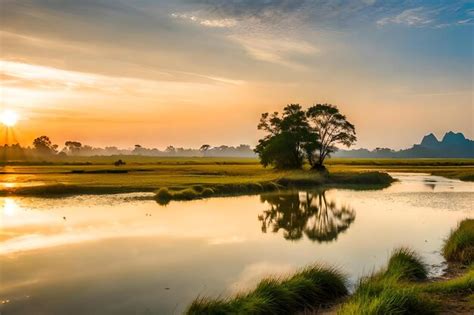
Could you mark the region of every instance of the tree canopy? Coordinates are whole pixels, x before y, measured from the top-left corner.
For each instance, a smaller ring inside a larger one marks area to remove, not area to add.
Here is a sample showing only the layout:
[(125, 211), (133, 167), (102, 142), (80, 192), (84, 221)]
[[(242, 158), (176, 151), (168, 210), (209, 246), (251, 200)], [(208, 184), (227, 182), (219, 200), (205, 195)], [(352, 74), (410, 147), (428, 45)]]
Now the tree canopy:
[(258, 128), (260, 130), (266, 131), (267, 135), (262, 139), (260, 139), (255, 151), (259, 156), (264, 166), (273, 165), (278, 168), (301, 168), (305, 154), (309, 147), (315, 147), (317, 143), (317, 135), (312, 132), (305, 113), (299, 104), (290, 104), (285, 107), (281, 116), (277, 111), (272, 114), (266, 113), (262, 114)]
[(345, 116), (341, 114), (336, 106), (328, 104), (319, 104), (312, 106), (306, 111), (298, 104), (290, 104), (285, 107), (281, 116), (277, 111), (272, 114), (266, 113), (262, 114), (258, 128), (268, 133), (259, 142), (255, 150), (264, 166), (270, 165), (281, 169), (302, 167), (305, 157), (312, 168), (322, 169), (325, 158), (337, 150), (336, 144), (351, 146), (356, 140), (354, 125), (348, 122)]
[(56, 154), (57, 153), (58, 145), (52, 143), (48, 136), (42, 136), (37, 138), (33, 140), (33, 145), (36, 151), (41, 154), (48, 155)]
[(354, 125), (347, 121), (346, 116), (342, 115), (336, 106), (329, 104), (318, 104), (310, 107), (306, 113), (312, 130), (318, 137), (318, 142), (317, 150), (311, 154), (308, 155), (308, 161), (313, 168), (322, 168), (325, 158), (337, 151), (336, 143), (348, 147), (355, 143), (356, 139), (356, 134)]

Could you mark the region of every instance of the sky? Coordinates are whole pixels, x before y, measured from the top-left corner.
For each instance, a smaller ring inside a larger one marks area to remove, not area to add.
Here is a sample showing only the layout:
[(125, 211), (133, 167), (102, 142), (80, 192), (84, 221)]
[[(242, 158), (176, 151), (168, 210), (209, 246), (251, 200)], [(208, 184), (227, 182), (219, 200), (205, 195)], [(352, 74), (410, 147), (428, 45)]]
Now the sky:
[(473, 43), (474, 1), (286, 0), (30, 0), (0, 0), (0, 110), (14, 110), (20, 119), (11, 132), (15, 141), (28, 146), (36, 136), (46, 135), (60, 145), (69, 140), (76, 140), (89, 145), (131, 147), (135, 144), (163, 149), (166, 145), (197, 147), (204, 143), (215, 145), (255, 144), (262, 134), (256, 129), (261, 113), (279, 111), (288, 103), (298, 103), (306, 107), (318, 103), (334, 103), (356, 127), (358, 137), (357, 148), (391, 147), (398, 150), (420, 142), (424, 135), (432, 132), (440, 138), (449, 130), (462, 132), (469, 138), (474, 138), (473, 71)]

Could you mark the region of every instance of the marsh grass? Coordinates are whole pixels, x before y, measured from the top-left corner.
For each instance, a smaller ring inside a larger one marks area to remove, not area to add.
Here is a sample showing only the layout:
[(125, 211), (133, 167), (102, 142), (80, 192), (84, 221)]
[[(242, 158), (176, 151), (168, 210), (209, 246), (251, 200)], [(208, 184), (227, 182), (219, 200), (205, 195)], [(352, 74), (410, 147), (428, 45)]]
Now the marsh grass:
[[(431, 281), (427, 280), (428, 271), (425, 263), (417, 253), (408, 248), (403, 247), (394, 250), (391, 254), (386, 267), (379, 271), (361, 279), (354, 293), (334, 310), (340, 315), (383, 315), (418, 314), (422, 315), (437, 314), (442, 310), (447, 310), (446, 305), (465, 310), (466, 304), (457, 300), (467, 300), (474, 294), (474, 265), (470, 266), (465, 274), (454, 279)], [(316, 313), (321, 306), (333, 305), (347, 295), (347, 278), (336, 269), (314, 266), (303, 270), (290, 277), (283, 279), (273, 278), (262, 280), (253, 291), (233, 297), (213, 299), (199, 296), (189, 307), (186, 314), (289, 314)], [(466, 223), (461, 223), (457, 230), (466, 228)]]
[(437, 306), (428, 296), (416, 288), (411, 282), (423, 280), (427, 278), (428, 271), (426, 266), (418, 254), (407, 248), (398, 248), (392, 252), (386, 268), (381, 271), (361, 280), (353, 296), (339, 309), (338, 314), (343, 315), (354, 315), (365, 314), (369, 315), (396, 314), (431, 314), (435, 313)]
[(261, 281), (253, 291), (230, 298), (213, 299), (200, 297), (193, 301), (186, 312), (186, 314), (292, 314), (297, 312), (316, 308), (331, 303), (344, 296), (348, 293), (346, 288), (347, 280), (346, 276), (341, 273), (336, 269), (319, 266), (314, 266), (303, 269), (292, 276), (284, 279), (270, 278)]
[(386, 278), (391, 277), (400, 280), (415, 281), (424, 280), (427, 278), (428, 272), (427, 267), (419, 255), (412, 250), (408, 248), (403, 247), (397, 249), (391, 254), (386, 271), (385, 271), (383, 276)]
[(469, 292), (474, 295), (474, 265), (471, 265), (465, 274), (459, 277), (451, 279), (445, 281), (441, 281), (428, 283), (424, 286), (422, 288), (423, 291), (429, 293), (452, 294), (465, 292)]
[(445, 242), (443, 249), (443, 254), (446, 259), (450, 262), (455, 262), (468, 265), (474, 263), (474, 219), (466, 219), (458, 224), (457, 229), (453, 230), (448, 238)]
[(425, 295), (414, 288), (409, 286), (405, 287), (390, 284), (386, 282), (375, 287), (371, 280), (368, 280), (367, 283), (362, 283), (355, 294), (351, 298), (348, 302), (344, 303), (337, 313), (339, 315), (382, 315), (417, 314), (421, 315), (426, 314), (435, 314), (437, 309), (436, 303), (432, 301)]
[[(329, 174), (323, 174), (313, 171), (309, 171), (307, 165), (305, 170), (281, 171), (262, 167), (257, 159), (231, 158), (200, 158), (121, 156), (111, 157), (70, 157), (63, 161), (33, 163), (26, 165), (13, 164), (3, 166), (0, 173), (4, 181), (18, 183), (18, 187), (0, 187), (0, 195), (15, 195), (49, 197), (84, 194), (105, 194), (135, 192), (152, 192), (164, 188), (178, 187), (181, 189), (199, 185), (212, 189), (214, 193), (207, 191), (207, 195), (244, 194), (250, 192), (258, 192), (258, 186), (264, 186), (264, 191), (273, 191), (273, 187), (266, 190), (265, 185), (278, 185), (283, 187), (326, 186), (346, 187), (353, 189), (375, 189), (387, 187), (393, 180), (384, 171), (433, 173), (438, 175), (466, 180), (474, 180), (474, 159), (413, 159), (409, 160), (395, 159), (328, 159), (327, 164)], [(115, 168), (112, 163), (120, 158), (128, 164)], [(31, 189), (26, 187), (31, 182), (42, 182), (42, 186)], [(254, 184), (253, 189), (250, 184)]]

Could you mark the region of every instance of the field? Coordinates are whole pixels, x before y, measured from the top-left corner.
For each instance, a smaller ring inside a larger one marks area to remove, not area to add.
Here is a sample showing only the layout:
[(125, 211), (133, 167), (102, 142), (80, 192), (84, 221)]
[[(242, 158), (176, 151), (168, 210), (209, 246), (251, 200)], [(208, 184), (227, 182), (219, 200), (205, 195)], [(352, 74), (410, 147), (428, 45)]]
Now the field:
[[(290, 184), (320, 185), (325, 184), (351, 184), (355, 185), (374, 184), (388, 184), (376, 174), (383, 172), (421, 172), (469, 181), (474, 180), (474, 159), (412, 159), (408, 160), (386, 159), (331, 159), (326, 162), (330, 176), (325, 176), (308, 170), (282, 171), (262, 167), (257, 159), (235, 158), (196, 158), (125, 156), (114, 156), (112, 157), (75, 157), (53, 162), (21, 163), (2, 166), (0, 182), (0, 195), (41, 195), (48, 196), (87, 193), (100, 194), (130, 192), (154, 192), (162, 188), (178, 191), (199, 185), (198, 191), (207, 187), (225, 192), (248, 192), (261, 189), (254, 184), (278, 183), (286, 186)], [(120, 158), (127, 164), (119, 166), (113, 164)], [(373, 172), (371, 176), (360, 177), (360, 173)]]

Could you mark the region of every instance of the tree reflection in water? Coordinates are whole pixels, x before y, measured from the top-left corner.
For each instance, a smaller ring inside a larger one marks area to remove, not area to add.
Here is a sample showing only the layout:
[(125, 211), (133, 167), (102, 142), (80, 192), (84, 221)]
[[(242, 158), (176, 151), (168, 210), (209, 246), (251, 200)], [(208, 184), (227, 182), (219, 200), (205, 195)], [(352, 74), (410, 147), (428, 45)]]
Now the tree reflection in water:
[(262, 223), (262, 232), (266, 233), (268, 229), (275, 233), (282, 229), (284, 238), (288, 240), (298, 240), (302, 238), (304, 233), (309, 240), (320, 242), (329, 242), (337, 239), (338, 234), (348, 229), (348, 228), (355, 219), (355, 211), (349, 207), (343, 206), (339, 207), (332, 201), (328, 203), (324, 191), (314, 192), (300, 192), (294, 191), (276, 194), (264, 194), (260, 196), (262, 203), (266, 202), (270, 205), (270, 209), (264, 211), (258, 218)]

